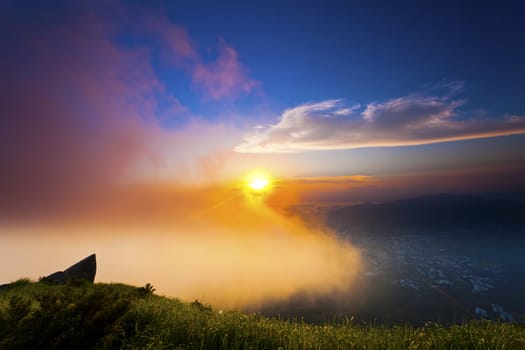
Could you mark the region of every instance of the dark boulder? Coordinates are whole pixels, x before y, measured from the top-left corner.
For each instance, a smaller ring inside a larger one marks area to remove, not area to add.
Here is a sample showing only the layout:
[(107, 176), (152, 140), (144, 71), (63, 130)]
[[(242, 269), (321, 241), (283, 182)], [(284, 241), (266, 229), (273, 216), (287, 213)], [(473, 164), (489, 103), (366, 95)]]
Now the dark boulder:
[[(66, 270), (53, 273), (45, 277), (41, 278), (41, 281), (63, 284), (71, 280), (86, 280), (90, 282), (90, 283), (94, 283), (96, 272), (96, 255), (92, 254), (84, 259), (66, 269)], [(12, 282), (14, 283), (2, 284), (0, 286), (0, 291), (7, 290), (15, 286), (20, 282)], [(22, 282), (25, 280), (21, 280)]]
[(96, 272), (96, 256), (97, 255), (93, 254), (75, 264), (71, 266), (67, 269), (63, 271), (59, 271), (52, 274), (41, 279), (41, 280), (57, 283), (65, 283), (69, 280), (78, 279), (83, 279), (93, 283), (95, 278)]

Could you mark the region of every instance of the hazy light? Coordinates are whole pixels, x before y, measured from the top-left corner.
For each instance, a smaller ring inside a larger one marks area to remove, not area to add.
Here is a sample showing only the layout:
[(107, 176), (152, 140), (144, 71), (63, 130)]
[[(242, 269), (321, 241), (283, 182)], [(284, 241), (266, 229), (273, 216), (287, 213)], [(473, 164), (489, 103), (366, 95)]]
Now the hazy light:
[(264, 178), (254, 178), (249, 184), (250, 187), (255, 190), (261, 190), (265, 188), (269, 183), (269, 180)]
[(260, 192), (264, 191), (269, 189), (271, 185), (271, 178), (267, 173), (260, 171), (254, 171), (250, 173), (249, 173), (246, 178), (246, 183), (249, 188), (255, 191)]
[(0, 223), (0, 284), (10, 282), (22, 277), (36, 278), (62, 269), (92, 253), (97, 253), (97, 282), (120, 282), (139, 286), (149, 283), (153, 284), (159, 293), (189, 301), (197, 299), (219, 308), (235, 308), (254, 307), (287, 299), (298, 293), (320, 295), (348, 291), (361, 270), (360, 250), (330, 232), (304, 222), (298, 217), (283, 214), (265, 203), (265, 194), (272, 189), (273, 179), (268, 177), (269, 184), (264, 190), (256, 191), (247, 186), (248, 180), (240, 187), (189, 187), (173, 188), (161, 186), (150, 188), (130, 188), (129, 192), (105, 193), (92, 210), (87, 205), (68, 221), (28, 224), (22, 223), (10, 225)]

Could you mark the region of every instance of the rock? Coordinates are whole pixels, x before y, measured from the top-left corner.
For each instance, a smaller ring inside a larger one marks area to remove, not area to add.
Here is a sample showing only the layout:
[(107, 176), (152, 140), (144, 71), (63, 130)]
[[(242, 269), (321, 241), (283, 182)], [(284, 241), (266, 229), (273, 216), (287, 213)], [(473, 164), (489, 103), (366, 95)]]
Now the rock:
[[(40, 279), (43, 281), (46, 281), (56, 283), (63, 284), (70, 280), (75, 279), (83, 279), (89, 281), (90, 283), (94, 283), (96, 272), (96, 256), (97, 255), (93, 254), (75, 264), (71, 266), (67, 269), (63, 271), (58, 271)], [(15, 286), (17, 282), (12, 282), (14, 283), (2, 284), (0, 286), (0, 291), (7, 290)]]
[(69, 280), (74, 279), (84, 279), (92, 283), (93, 283), (95, 278), (96, 272), (96, 256), (97, 255), (93, 254), (75, 264), (71, 266), (67, 269), (63, 271), (59, 271), (52, 274), (41, 279), (43, 280), (58, 283), (65, 283)]

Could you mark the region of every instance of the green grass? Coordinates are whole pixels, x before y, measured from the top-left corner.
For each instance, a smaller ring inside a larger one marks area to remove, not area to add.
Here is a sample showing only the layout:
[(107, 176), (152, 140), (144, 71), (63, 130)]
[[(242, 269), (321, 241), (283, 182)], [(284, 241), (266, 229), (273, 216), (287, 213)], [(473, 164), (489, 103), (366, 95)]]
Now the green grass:
[(155, 349), (525, 349), (525, 326), (487, 321), (472, 321), (463, 325), (447, 327), (431, 324), (418, 328), (403, 326), (392, 327), (356, 324), (349, 321), (323, 325), (314, 325), (298, 322), (273, 319), (254, 314), (246, 314), (238, 312), (218, 312), (198, 302), (188, 303), (152, 294), (151, 286), (139, 288), (120, 284), (90, 284), (78, 281), (65, 285), (54, 285), (19, 280), (11, 289), (0, 291), (0, 349), (88, 349), (92, 348)]

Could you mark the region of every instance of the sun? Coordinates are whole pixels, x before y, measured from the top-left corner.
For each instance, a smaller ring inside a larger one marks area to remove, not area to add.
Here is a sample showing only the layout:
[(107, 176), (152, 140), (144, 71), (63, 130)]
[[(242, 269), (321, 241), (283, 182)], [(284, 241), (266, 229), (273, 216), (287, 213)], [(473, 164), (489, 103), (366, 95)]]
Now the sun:
[(265, 188), (269, 185), (269, 180), (265, 178), (261, 177), (258, 177), (253, 179), (249, 182), (248, 186), (254, 190), (259, 191), (264, 189)]
[(271, 186), (271, 177), (265, 173), (261, 172), (253, 172), (247, 176), (246, 181), (246, 185), (252, 190), (258, 192), (262, 192), (268, 190)]

